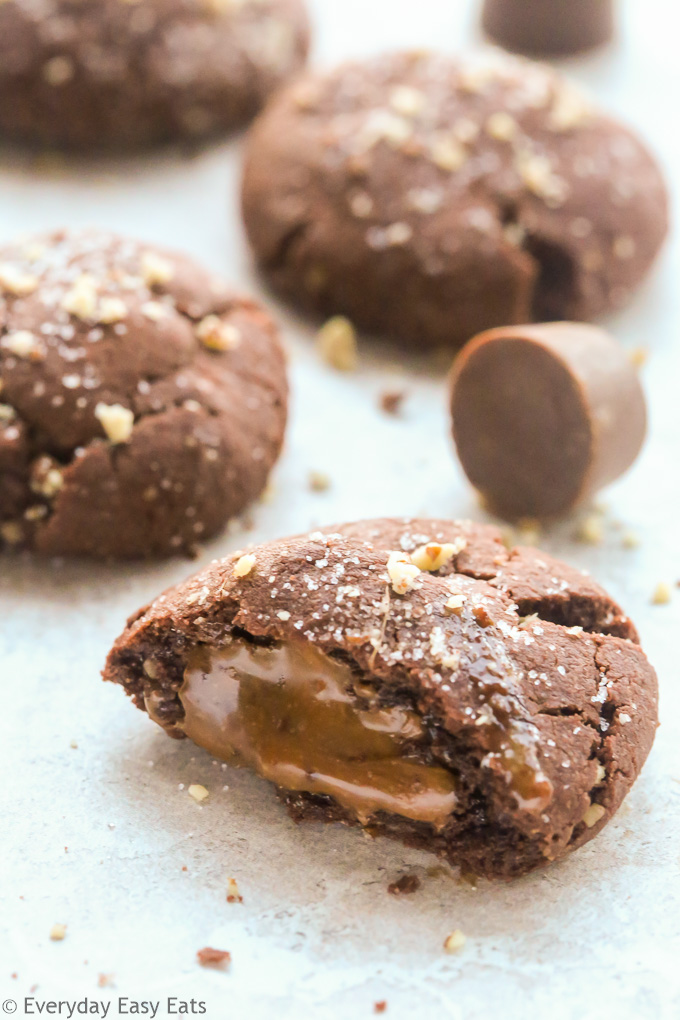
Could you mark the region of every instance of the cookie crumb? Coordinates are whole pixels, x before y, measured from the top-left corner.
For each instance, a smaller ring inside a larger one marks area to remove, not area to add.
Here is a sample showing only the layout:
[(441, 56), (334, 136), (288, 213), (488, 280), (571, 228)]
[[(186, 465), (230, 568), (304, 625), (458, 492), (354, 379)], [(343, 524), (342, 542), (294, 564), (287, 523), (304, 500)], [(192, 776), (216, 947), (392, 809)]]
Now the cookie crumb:
[(252, 554), (244, 554), (238, 559), (233, 568), (232, 575), (238, 579), (246, 576), (254, 569), (256, 562), (256, 557)]
[(52, 926), (49, 935), (50, 940), (55, 941), (61, 941), (66, 937), (67, 925), (59, 923), (57, 923)]
[(199, 964), (204, 967), (212, 967), (218, 969), (227, 969), (231, 961), (231, 954), (227, 951), (220, 950), (210, 947), (205, 947), (197, 952), (197, 959)]
[(130, 437), (133, 431), (134, 417), (134, 412), (118, 403), (111, 405), (100, 402), (96, 405), (94, 412), (95, 416), (100, 422), (108, 438), (112, 444), (116, 445), (126, 442)]
[(317, 335), (317, 345), (323, 359), (332, 367), (340, 371), (353, 371), (357, 369), (358, 360), (356, 331), (350, 320), (342, 316), (335, 316), (330, 319), (322, 326)]
[(209, 792), (203, 785), (197, 784), (193, 784), (188, 787), (188, 793), (190, 797), (200, 804), (209, 797)]
[(374, 1004), (374, 1013), (379, 1014), (384, 1013), (387, 1008), (387, 1003), (384, 999)]
[(385, 413), (394, 416), (400, 415), (406, 395), (406, 390), (385, 390), (380, 394), (379, 401), (379, 407)]
[(243, 898), (240, 894), (238, 885), (236, 879), (230, 877), (227, 881), (227, 890), (226, 899), (228, 903), (243, 903)]
[(314, 492), (325, 492), (331, 487), (331, 481), (329, 476), (323, 472), (315, 470), (310, 470), (308, 474), (308, 481), (309, 489)]
[(591, 803), (583, 816), (583, 821), (588, 828), (592, 827), (602, 819), (606, 813), (606, 810), (603, 805), (595, 803)]
[(405, 895), (409, 895), (416, 892), (420, 888), (421, 884), (420, 880), (416, 874), (405, 874), (395, 881), (389, 884), (387, 888), (388, 893), (395, 896)]
[(97, 983), (98, 987), (103, 988), (110, 987), (114, 987), (114, 974), (100, 973), (98, 976)]
[(417, 578), (420, 573), (420, 569), (411, 561), (408, 555), (402, 552), (394, 551), (390, 553), (387, 563), (387, 571), (393, 590), (398, 594), (404, 594), (417, 586)]
[(655, 605), (664, 605), (670, 603), (672, 595), (670, 585), (665, 582), (659, 582), (654, 590), (651, 601)]
[(460, 929), (456, 929), (448, 935), (444, 941), (443, 946), (445, 952), (452, 954), (460, 951), (464, 946), (466, 941), (466, 937)]

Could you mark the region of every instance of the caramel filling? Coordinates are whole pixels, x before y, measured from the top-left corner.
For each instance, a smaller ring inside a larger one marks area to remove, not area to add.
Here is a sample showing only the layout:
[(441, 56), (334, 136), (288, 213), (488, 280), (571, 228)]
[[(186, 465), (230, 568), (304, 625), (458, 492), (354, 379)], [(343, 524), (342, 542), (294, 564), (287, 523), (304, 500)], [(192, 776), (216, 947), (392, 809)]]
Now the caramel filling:
[(398, 707), (379, 707), (363, 694), (349, 668), (301, 641), (272, 647), (259, 647), (238, 639), (217, 650), (201, 646), (191, 653), (179, 695), (186, 714), (182, 726), (188, 737), (220, 759), (252, 767), (259, 775), (288, 790), (330, 795), (364, 824), (379, 810), (442, 828), (456, 805), (454, 776), (442, 767), (424, 764), (411, 757), (426, 741), (421, 718), (414, 712)]

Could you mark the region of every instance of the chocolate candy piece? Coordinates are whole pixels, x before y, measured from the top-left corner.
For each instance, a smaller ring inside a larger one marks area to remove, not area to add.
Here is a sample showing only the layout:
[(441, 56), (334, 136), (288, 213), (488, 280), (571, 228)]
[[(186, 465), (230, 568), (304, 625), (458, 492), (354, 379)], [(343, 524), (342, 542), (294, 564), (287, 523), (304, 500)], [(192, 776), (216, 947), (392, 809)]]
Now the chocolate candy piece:
[(536, 56), (553, 56), (575, 54), (602, 45), (612, 38), (614, 27), (614, 0), (485, 0), (482, 17), (484, 30), (498, 44), (511, 51)]
[(246, 765), (278, 786), (294, 818), (340, 821), (432, 850), (470, 873), (509, 878), (553, 861), (590, 839), (616, 810), (647, 756), (656, 724), (656, 678), (637, 643), (636, 630), (614, 602), (591, 579), (534, 549), (506, 550), (498, 529), (466, 522), (426, 520), (361, 521), (272, 542), (214, 563), (134, 616), (110, 653), (104, 678), (120, 683), (140, 707), (172, 736), (191, 738), (215, 757)]
[(567, 513), (573, 506), (622, 474), (634, 461), (642, 445), (646, 428), (646, 405), (637, 373), (622, 347), (602, 329), (581, 323), (560, 322), (516, 327), (504, 327), (484, 332), (470, 342), (454, 363), (451, 386), (451, 407), (454, 439), (463, 468), (492, 511), (511, 521), (522, 517), (551, 518)]

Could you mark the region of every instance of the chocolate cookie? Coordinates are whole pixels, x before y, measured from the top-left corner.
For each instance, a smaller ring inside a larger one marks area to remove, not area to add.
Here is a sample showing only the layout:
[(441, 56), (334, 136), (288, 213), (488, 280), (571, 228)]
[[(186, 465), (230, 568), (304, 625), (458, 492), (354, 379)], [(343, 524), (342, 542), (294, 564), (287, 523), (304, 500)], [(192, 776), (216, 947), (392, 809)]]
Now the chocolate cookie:
[(529, 326), (503, 327), (485, 332), (468, 343), (454, 363), (451, 381), (451, 408), (454, 438), (461, 463), (470, 481), (481, 491), (490, 510), (507, 519), (559, 517), (625, 472), (638, 455), (646, 432), (646, 404), (638, 374), (622, 345), (600, 328), (580, 323), (560, 322)]
[(611, 39), (614, 29), (614, 0), (485, 0), (482, 16), (484, 30), (495, 42), (512, 51), (535, 56), (565, 56), (582, 52), (603, 45)]
[(310, 74), (278, 95), (254, 125), (248, 146), (242, 196), (245, 224), (259, 265), (278, 290), (306, 308), (325, 314), (343, 313), (364, 329), (408, 341), (412, 346), (461, 345), (480, 330), (496, 325), (561, 318), (586, 320), (625, 303), (652, 263), (667, 230), (667, 194), (656, 164), (632, 132), (595, 110), (552, 70), (499, 53), (463, 60), (423, 53), (387, 55), (365, 63), (349, 63), (326, 75)]
[(259, 494), (280, 451), (286, 419), (287, 387), (284, 360), (275, 325), (256, 303), (235, 294), (189, 258), (107, 234), (59, 232), (0, 249), (1, 331), (0, 342), (0, 545), (27, 546), (41, 553), (109, 557), (147, 557), (186, 551), (212, 535)]
[(640, 770), (653, 741), (657, 718), (655, 673), (638, 645), (634, 626), (606, 593), (586, 576), (531, 548), (506, 549), (496, 528), (434, 520), (379, 520), (350, 524), (266, 544), (217, 562), (135, 614), (111, 651), (103, 677), (121, 684), (136, 703), (173, 737), (189, 736), (216, 757), (247, 764), (278, 786), (295, 819), (340, 820), (433, 851), (466, 870), (492, 878), (514, 877), (557, 859), (591, 839), (615, 812)]
[(0, 133), (17, 140), (83, 150), (135, 147), (182, 139), (197, 139), (233, 129), (252, 118), (276, 86), (304, 65), (308, 46), (308, 26), (303, 0), (60, 0), (37, 4), (29, 0), (8, 0), (0, 5)]

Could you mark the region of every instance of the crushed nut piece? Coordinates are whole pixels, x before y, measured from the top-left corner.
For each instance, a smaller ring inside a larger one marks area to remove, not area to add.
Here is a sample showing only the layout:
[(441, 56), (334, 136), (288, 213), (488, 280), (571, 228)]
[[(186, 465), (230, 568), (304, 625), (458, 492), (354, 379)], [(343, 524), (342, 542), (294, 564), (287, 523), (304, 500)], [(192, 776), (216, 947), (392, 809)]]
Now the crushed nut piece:
[(157, 322), (165, 318), (168, 314), (168, 310), (167, 306), (160, 302), (156, 301), (149, 301), (142, 304), (140, 310), (145, 317), (151, 321)]
[(444, 941), (443, 946), (444, 950), (448, 953), (455, 953), (461, 950), (465, 944), (466, 938), (464, 934), (460, 929), (456, 929), (448, 935)]
[(243, 903), (243, 898), (240, 894), (237, 882), (235, 879), (230, 877), (227, 881), (227, 892), (226, 899), (228, 903)]
[(445, 604), (445, 609), (456, 614), (460, 613), (467, 600), (467, 596), (461, 593), (454, 593), (449, 598)]
[(45, 350), (41, 341), (31, 332), (27, 330), (19, 330), (7, 334), (2, 340), (2, 346), (18, 357), (35, 361), (44, 359), (45, 355)]
[(412, 562), (407, 554), (399, 551), (392, 551), (389, 556), (387, 563), (387, 571), (393, 590), (398, 594), (404, 594), (418, 586), (416, 580), (420, 573), (420, 569)]
[(108, 405), (100, 401), (96, 406), (94, 412), (95, 416), (100, 422), (110, 442), (115, 445), (126, 442), (132, 434), (134, 422), (134, 415), (133, 411), (118, 404)]
[(73, 77), (75, 70), (74, 64), (70, 58), (62, 55), (58, 55), (47, 60), (42, 69), (42, 73), (43, 77), (47, 83), (53, 86), (58, 86), (64, 84)]
[(188, 793), (190, 797), (200, 804), (209, 797), (209, 792), (203, 785), (197, 784), (193, 784), (188, 787)]
[(23, 541), (24, 533), (21, 523), (17, 521), (7, 521), (0, 524), (0, 537), (7, 545), (14, 546), (18, 545)]
[(439, 169), (452, 172), (457, 170), (463, 165), (467, 158), (467, 152), (463, 145), (453, 136), (443, 132), (439, 132), (435, 136), (430, 146), (430, 159)]
[(601, 543), (603, 539), (603, 524), (601, 516), (597, 514), (591, 514), (582, 520), (577, 528), (576, 537), (579, 541), (590, 544), (596, 545)]
[(485, 127), (488, 134), (495, 139), (501, 141), (510, 141), (516, 133), (517, 129), (517, 123), (511, 115), (504, 111), (498, 111), (490, 115), (487, 120)]
[(317, 342), (320, 353), (324, 360), (335, 369), (342, 371), (354, 371), (357, 366), (357, 336), (353, 325), (348, 319), (342, 316), (335, 316), (328, 320), (319, 331), (317, 337)]
[(583, 821), (588, 828), (592, 827), (603, 818), (606, 813), (606, 809), (603, 805), (595, 803), (591, 803), (583, 816)]
[(64, 939), (66, 935), (67, 926), (64, 924), (57, 923), (52, 926), (49, 934), (49, 938), (54, 941), (60, 941)]
[(127, 316), (128, 310), (124, 301), (117, 297), (109, 296), (101, 298), (99, 303), (97, 317), (99, 322), (103, 324), (110, 324), (121, 321)]
[(222, 969), (226, 969), (231, 961), (231, 954), (227, 951), (220, 950), (209, 947), (205, 947), (197, 952), (197, 960), (200, 965), (206, 967), (212, 967)]
[(0, 423), (7, 423), (13, 421), (16, 416), (16, 411), (10, 404), (0, 404)]
[(400, 85), (393, 88), (390, 97), (390, 104), (395, 111), (400, 114), (407, 117), (415, 117), (421, 112), (425, 104), (425, 96), (423, 92), (410, 86)]
[(247, 576), (253, 569), (256, 563), (256, 557), (252, 554), (244, 554), (238, 559), (233, 568), (232, 572), (233, 576), (239, 578)]
[(70, 314), (81, 319), (91, 319), (95, 317), (97, 308), (97, 283), (91, 274), (83, 273), (76, 281), (71, 289), (66, 292), (61, 302), (61, 307)]
[(418, 548), (411, 554), (410, 559), (421, 571), (433, 572), (438, 570), (450, 562), (452, 558), (463, 550), (467, 544), (465, 538), (458, 538), (456, 542), (443, 544), (429, 543)]
[(314, 470), (311, 470), (308, 475), (308, 484), (311, 491), (318, 492), (322, 492), (327, 491), (330, 487), (331, 481), (328, 475), (322, 472)]
[(670, 603), (672, 595), (670, 585), (665, 582), (660, 582), (656, 587), (652, 596), (652, 604), (661, 605)]
[(4, 291), (17, 296), (27, 296), (36, 290), (39, 282), (38, 278), (34, 275), (25, 273), (10, 264), (4, 263), (0, 265), (0, 287)]
[(142, 253), (140, 261), (142, 277), (147, 286), (151, 287), (169, 282), (174, 277), (174, 266), (169, 260), (164, 258), (153, 251), (146, 251)]
[(240, 345), (242, 337), (240, 331), (232, 324), (225, 322), (216, 315), (208, 315), (196, 326), (196, 335), (203, 345), (211, 350), (222, 352), (234, 350)]

